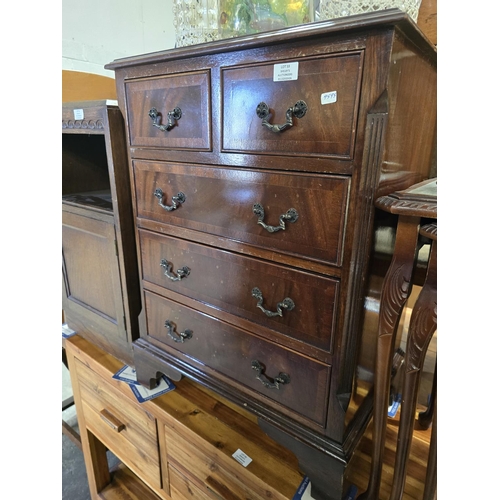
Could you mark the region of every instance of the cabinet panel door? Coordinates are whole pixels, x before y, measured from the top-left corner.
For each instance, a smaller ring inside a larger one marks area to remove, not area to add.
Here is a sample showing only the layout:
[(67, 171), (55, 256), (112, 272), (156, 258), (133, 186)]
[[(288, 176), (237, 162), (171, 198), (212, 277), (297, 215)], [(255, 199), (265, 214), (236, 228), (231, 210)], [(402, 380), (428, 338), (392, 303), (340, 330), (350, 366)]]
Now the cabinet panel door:
[[(121, 285), (115, 237), (115, 229), (112, 216), (108, 220), (91, 218), (63, 211), (62, 218), (63, 281), (65, 292), (64, 309), (69, 312), (68, 317), (75, 313), (79, 318), (83, 318), (91, 326), (101, 329), (107, 334), (123, 335), (125, 331), (124, 316), (124, 309), (121, 291)], [(80, 325), (73, 329), (79, 330)]]

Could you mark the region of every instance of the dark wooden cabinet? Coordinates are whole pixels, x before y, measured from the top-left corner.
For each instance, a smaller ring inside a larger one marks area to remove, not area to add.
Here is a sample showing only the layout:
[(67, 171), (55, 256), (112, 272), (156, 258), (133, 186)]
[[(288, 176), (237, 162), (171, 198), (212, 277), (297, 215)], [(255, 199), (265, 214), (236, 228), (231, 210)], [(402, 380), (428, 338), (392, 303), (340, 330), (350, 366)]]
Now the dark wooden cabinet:
[(140, 382), (152, 386), (161, 372), (178, 381), (184, 374), (255, 413), (263, 430), (297, 454), (301, 468), (312, 480), (314, 498), (340, 500), (349, 461), (370, 417), (372, 380), (381, 282), (392, 251), (395, 223), (373, 206), (376, 198), (430, 177), (436, 133), (436, 50), (410, 19), (396, 9), (113, 61), (106, 68), (115, 70), (119, 104), (126, 121), (143, 304), (139, 339), (134, 342), (134, 361)]
[(131, 194), (123, 118), (116, 102), (102, 100), (64, 103), (62, 109), (62, 233), (63, 307), (66, 321), (72, 329), (124, 361), (132, 363), (132, 341), (138, 337), (138, 315), (141, 307), (139, 289)]

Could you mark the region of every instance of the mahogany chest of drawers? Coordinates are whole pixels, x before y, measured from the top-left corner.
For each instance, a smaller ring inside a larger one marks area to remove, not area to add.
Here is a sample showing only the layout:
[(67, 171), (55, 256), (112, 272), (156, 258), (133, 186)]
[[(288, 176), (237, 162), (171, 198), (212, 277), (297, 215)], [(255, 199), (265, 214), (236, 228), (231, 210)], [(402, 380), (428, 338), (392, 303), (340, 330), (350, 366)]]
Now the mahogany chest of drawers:
[[(429, 177), (435, 145), (436, 107), (436, 50), (407, 16), (396, 9), (118, 60), (106, 66), (116, 72), (118, 101), (126, 123), (142, 291), (140, 338), (134, 342), (134, 361), (140, 382), (152, 386), (161, 372), (178, 381), (184, 374), (255, 413), (263, 430), (295, 453), (303, 471), (311, 478), (314, 498), (341, 499), (345, 469), (371, 414), (370, 391), (359, 393), (359, 362), (376, 342), (364, 306), (369, 302), (371, 315), (377, 315), (375, 282), (377, 233), (384, 233), (384, 222), (374, 207), (374, 198)], [(369, 357), (363, 373), (369, 373), (374, 359)]]

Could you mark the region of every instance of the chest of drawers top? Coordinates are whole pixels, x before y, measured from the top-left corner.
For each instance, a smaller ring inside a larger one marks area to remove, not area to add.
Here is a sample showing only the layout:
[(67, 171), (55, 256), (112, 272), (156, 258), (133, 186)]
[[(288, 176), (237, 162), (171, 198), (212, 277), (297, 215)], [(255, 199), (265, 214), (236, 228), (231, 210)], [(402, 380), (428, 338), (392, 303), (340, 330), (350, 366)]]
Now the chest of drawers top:
[[(351, 174), (362, 153), (363, 123), (359, 121), (374, 104), (387, 84), (392, 56), (395, 51), (393, 40), (396, 36), (415, 46), (434, 65), (436, 60), (436, 51), (406, 15), (396, 9), (366, 15), (315, 23), (287, 29), (116, 60), (105, 67), (115, 70), (121, 102), (125, 102), (131, 155), (135, 158), (150, 159), (309, 172)], [(424, 89), (414, 89), (416, 99)], [(292, 157), (301, 161), (290, 162)]]

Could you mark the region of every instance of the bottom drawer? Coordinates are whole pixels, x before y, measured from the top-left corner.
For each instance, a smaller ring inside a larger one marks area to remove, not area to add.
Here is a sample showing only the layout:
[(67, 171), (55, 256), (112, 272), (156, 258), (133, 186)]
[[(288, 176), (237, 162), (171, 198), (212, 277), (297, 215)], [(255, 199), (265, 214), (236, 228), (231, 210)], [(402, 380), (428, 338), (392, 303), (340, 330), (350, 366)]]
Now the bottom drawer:
[[(168, 466), (170, 481), (170, 495), (173, 500), (211, 500), (215, 497), (209, 495), (193, 484), (191, 480), (186, 477), (170, 464)], [(220, 500), (221, 496), (216, 496), (215, 499)]]
[[(330, 366), (290, 350), (205, 314), (145, 290), (145, 303), (148, 333), (153, 338), (189, 357), (191, 363), (197, 362), (200, 369), (207, 367), (217, 372), (221, 379), (234, 381), (252, 391), (252, 396), (268, 402), (270, 400), (282, 406), (284, 411), (292, 410), (309, 419), (317, 426), (324, 426), (326, 415)], [(277, 388), (271, 381), (275, 381), (280, 373), (285, 374), (288, 380)]]
[(131, 401), (119, 394), (102, 378), (78, 360), (74, 360), (78, 379), (84, 418), (86, 427), (127, 466), (140, 477), (152, 488), (157, 490), (161, 488), (159, 456), (157, 439), (156, 419)]
[(248, 484), (251, 482), (250, 475), (245, 480), (246, 470), (235, 461), (235, 469), (222, 462), (220, 458), (216, 456), (212, 457), (205, 453), (197, 446), (182, 439), (172, 437), (168, 443), (170, 483), (170, 494), (173, 499), (183, 499), (238, 500), (262, 500), (262, 498), (277, 499), (270, 491), (266, 491), (262, 486)]

